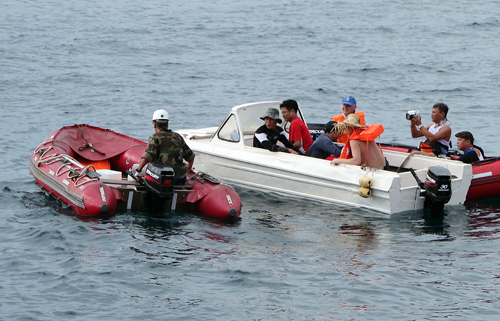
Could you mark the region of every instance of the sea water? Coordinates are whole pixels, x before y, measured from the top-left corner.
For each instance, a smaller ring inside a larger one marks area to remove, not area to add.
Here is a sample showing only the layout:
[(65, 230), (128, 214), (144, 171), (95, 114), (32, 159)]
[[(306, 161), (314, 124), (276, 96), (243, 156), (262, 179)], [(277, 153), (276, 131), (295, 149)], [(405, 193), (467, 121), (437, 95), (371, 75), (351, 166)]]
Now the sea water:
[(340, 113), (342, 96), (353, 95), (370, 123), (384, 124), (383, 141), (416, 145), (420, 140), (412, 139), (405, 111), (418, 108), (428, 125), (433, 103), (447, 103), (453, 132), (471, 131), (487, 156), (500, 155), (497, 138), (500, 49), (500, 7), (496, 1), (271, 1), (164, 1), (55, 0), (26, 1), (2, 0), (0, 14), (0, 144), (2, 165), (0, 172), (0, 320), (429, 320), (497, 320), (500, 291), (500, 201), (494, 199), (446, 208), (444, 217), (435, 219), (418, 210), (388, 217), (374, 212), (237, 188), (244, 204), (240, 220), (233, 222), (214, 221), (193, 213), (167, 213), (156, 218), (142, 212), (120, 212), (108, 217), (84, 219), (42, 194), (28, 170), (29, 154), (54, 130), (67, 125), (83, 123), (106, 128), (144, 140), (152, 134), (151, 115), (159, 107), (169, 111), (171, 129), (218, 126), (232, 106), (253, 101), (295, 99), (301, 104), (307, 122), (326, 123), (332, 115)]

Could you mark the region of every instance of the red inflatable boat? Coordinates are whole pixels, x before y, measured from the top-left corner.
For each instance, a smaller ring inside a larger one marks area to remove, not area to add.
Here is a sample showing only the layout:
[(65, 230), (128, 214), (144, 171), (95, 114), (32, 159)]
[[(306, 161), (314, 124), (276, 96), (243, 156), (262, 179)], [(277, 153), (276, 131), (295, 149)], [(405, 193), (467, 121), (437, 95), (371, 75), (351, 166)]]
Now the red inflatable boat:
[(126, 172), (131, 166), (138, 163), (147, 146), (145, 142), (106, 129), (85, 125), (74, 125), (61, 128), (51, 133), (49, 137), (37, 147), (31, 156), (29, 164), (31, 173), (42, 190), (58, 199), (64, 204), (73, 208), (78, 214), (88, 216), (110, 214), (118, 209), (127, 210), (150, 210), (152, 199), (162, 199), (162, 210), (195, 211), (208, 216), (220, 218), (237, 218), (240, 214), (242, 205), (239, 195), (231, 187), (204, 173), (188, 172), (186, 185), (180, 186), (172, 185), (173, 177), (168, 176), (169, 171), (160, 168), (157, 176), (151, 172), (152, 177), (163, 178), (157, 190), (148, 189), (150, 184), (141, 184), (131, 178)]
[[(500, 197), (500, 157), (485, 157), (484, 161), (479, 161), (472, 164), (473, 177), (467, 195), (466, 200), (476, 200), (496, 197)], [(409, 153), (413, 153), (419, 151), (418, 147), (399, 144), (386, 144), (382, 143), (381, 145), (382, 149), (385, 149)], [(451, 155), (451, 159), (457, 159), (461, 156), (457, 155)]]

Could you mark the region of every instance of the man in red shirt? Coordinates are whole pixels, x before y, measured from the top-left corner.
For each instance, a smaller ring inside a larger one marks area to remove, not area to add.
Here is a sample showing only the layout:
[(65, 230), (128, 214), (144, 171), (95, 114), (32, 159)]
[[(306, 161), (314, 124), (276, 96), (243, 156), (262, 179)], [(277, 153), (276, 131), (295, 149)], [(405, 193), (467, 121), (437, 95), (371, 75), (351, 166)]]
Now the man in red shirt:
[(298, 103), (294, 100), (284, 100), (280, 105), (280, 106), (284, 120), (291, 123), (289, 133), (289, 141), (304, 154), (306, 153), (313, 142), (312, 137), (307, 126), (305, 124), (297, 115), (298, 111)]

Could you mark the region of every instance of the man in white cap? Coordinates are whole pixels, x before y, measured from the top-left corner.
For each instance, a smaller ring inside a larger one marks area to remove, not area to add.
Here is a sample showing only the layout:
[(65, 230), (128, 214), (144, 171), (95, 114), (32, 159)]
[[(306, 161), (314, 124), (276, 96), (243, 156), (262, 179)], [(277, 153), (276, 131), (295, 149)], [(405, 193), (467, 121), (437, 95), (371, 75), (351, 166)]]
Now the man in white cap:
[[(175, 185), (183, 185), (186, 181), (185, 173), (190, 170), (191, 171), (195, 155), (185, 142), (182, 136), (168, 129), (169, 116), (167, 111), (162, 109), (154, 111), (152, 122), (154, 126), (155, 134), (149, 137), (148, 145), (135, 171), (135, 176), (144, 176), (145, 167), (148, 162), (160, 162), (170, 167), (172, 167), (175, 173)], [(187, 167), (183, 162), (184, 159), (188, 162)]]

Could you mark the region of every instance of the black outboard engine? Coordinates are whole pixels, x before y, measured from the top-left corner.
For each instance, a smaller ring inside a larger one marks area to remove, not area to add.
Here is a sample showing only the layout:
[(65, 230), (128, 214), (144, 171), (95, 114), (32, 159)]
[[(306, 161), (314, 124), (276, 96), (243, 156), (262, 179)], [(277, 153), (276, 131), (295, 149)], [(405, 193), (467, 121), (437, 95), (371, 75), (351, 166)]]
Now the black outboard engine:
[(445, 203), (448, 203), (452, 196), (451, 183), (451, 174), (448, 169), (440, 166), (432, 166), (428, 168), (425, 184), (420, 181), (413, 170), (411, 170), (419, 185), (424, 191), (425, 198), (424, 207), (426, 209), (430, 209), (433, 214), (439, 214), (443, 211)]
[(425, 189), (427, 193), (427, 197), (431, 199), (433, 203), (437, 203), (436, 202), (445, 204), (448, 203), (451, 198), (452, 194), (451, 187), (451, 174), (448, 169), (438, 166), (431, 166), (428, 171), (425, 184)]
[(148, 197), (150, 212), (159, 213), (163, 212), (167, 200), (172, 198), (174, 194), (174, 189), (175, 171), (170, 167), (168, 167), (161, 163), (148, 163), (143, 181), (148, 190)]

